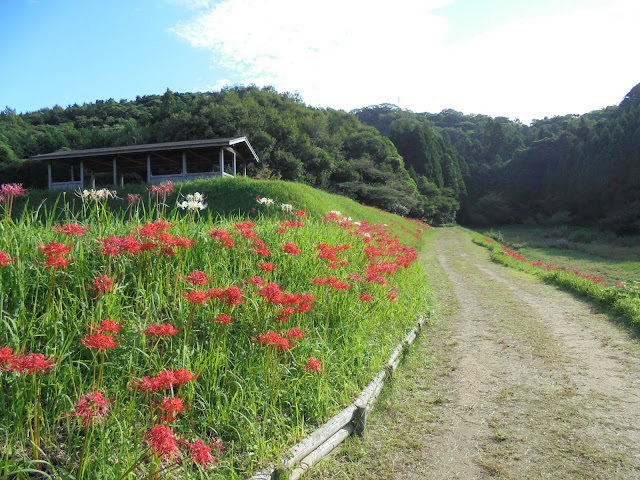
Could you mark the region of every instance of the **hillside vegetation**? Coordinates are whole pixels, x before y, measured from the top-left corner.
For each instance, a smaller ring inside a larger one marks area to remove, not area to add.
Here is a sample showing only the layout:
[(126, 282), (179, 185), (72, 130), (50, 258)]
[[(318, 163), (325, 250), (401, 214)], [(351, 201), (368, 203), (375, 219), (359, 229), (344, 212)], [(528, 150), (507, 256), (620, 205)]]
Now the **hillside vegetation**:
[(517, 223), (552, 225), (568, 224), (597, 226), (620, 235), (640, 233), (640, 84), (624, 97), (620, 104), (582, 115), (567, 115), (533, 121), (530, 126), (502, 117), (468, 115), (450, 109), (437, 113), (416, 113), (387, 104), (363, 108), (351, 112), (307, 107), (297, 95), (278, 93), (271, 88), (237, 87), (209, 93), (172, 93), (141, 96), (132, 101), (99, 100), (90, 104), (48, 108), (18, 115), (8, 107), (0, 115), (0, 177), (5, 181), (21, 182), (31, 187), (44, 187), (46, 166), (27, 161), (31, 155), (61, 150), (246, 135), (261, 159), (261, 170), (250, 171), (250, 175), (298, 181), (381, 209), (438, 224), (457, 221), (471, 225), (491, 225)]
[(390, 353), (426, 308), (426, 286), (414, 247), (431, 228), (422, 222), (401, 218), (304, 185), (281, 181), (222, 178), (180, 185), (178, 190), (167, 184), (146, 190), (87, 191), (82, 198), (44, 192), (13, 191), (18, 202), (6, 201), (0, 209), (0, 362), (0, 477), (23, 479), (38, 477), (87, 479), (174, 478), (243, 479), (283, 454), (286, 449), (349, 403), (384, 365)]

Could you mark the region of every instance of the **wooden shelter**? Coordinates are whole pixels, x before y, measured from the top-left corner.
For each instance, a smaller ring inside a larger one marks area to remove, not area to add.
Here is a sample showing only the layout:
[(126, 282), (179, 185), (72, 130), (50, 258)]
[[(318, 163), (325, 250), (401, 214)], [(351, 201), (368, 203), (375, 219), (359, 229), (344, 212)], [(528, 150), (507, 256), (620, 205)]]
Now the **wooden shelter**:
[(172, 142), (78, 150), (61, 151), (33, 156), (34, 160), (48, 161), (48, 189), (75, 190), (109, 185), (122, 186), (126, 183), (138, 183), (157, 184), (168, 181), (178, 182), (218, 176), (227, 177), (235, 177), (238, 173), (238, 168), (245, 176), (247, 163), (260, 161), (246, 137), (231, 137), (214, 139)]

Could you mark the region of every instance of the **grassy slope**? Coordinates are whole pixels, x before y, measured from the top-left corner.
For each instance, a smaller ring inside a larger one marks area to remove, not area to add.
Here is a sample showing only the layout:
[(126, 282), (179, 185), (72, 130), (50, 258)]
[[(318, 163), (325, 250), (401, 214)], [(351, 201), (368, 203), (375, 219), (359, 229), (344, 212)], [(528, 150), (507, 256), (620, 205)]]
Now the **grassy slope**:
[[(308, 215), (309, 226), (300, 233), (296, 241), (306, 239), (311, 244), (317, 244), (323, 236), (327, 235), (332, 227), (325, 222), (318, 222), (319, 218), (325, 215), (331, 210), (339, 210), (344, 215), (352, 217), (354, 221), (366, 220), (372, 224), (386, 224), (391, 231), (398, 234), (400, 242), (418, 247), (421, 243), (418, 231), (425, 229), (423, 225), (388, 213), (360, 205), (346, 198), (326, 193), (301, 184), (278, 181), (261, 181), (249, 179), (214, 179), (175, 186), (181, 191), (166, 199), (168, 215), (167, 219), (191, 238), (198, 230), (211, 228), (212, 221), (225, 227), (244, 218), (251, 218), (266, 225), (262, 230), (270, 228), (287, 217), (277, 205), (267, 208), (256, 204), (257, 195), (275, 199), (277, 203), (292, 203), (295, 209), (305, 210)], [(343, 372), (352, 377), (360, 377), (348, 390), (344, 378), (331, 374), (331, 381), (328, 374), (326, 382), (317, 382), (324, 397), (330, 398), (322, 412), (318, 411), (314, 414), (303, 414), (312, 422), (297, 423), (292, 430), (285, 429), (276, 436), (280, 438), (262, 437), (257, 432), (273, 433), (275, 427), (262, 422), (250, 427), (256, 430), (255, 439), (257, 446), (247, 446), (241, 442), (236, 442), (233, 454), (235, 461), (230, 453), (227, 461), (220, 465), (217, 471), (219, 475), (224, 475), (222, 471), (232, 479), (247, 473), (252, 469), (272, 459), (281, 452), (286, 443), (290, 444), (301, 436), (316, 423), (333, 413), (352, 398), (358, 387), (366, 382), (371, 372), (356, 375), (352, 368), (346, 361), (336, 362), (336, 367), (344, 363), (348, 371)], [(18, 237), (7, 244), (18, 245), (21, 250), (21, 255), (11, 254), (22, 259), (4, 272), (9, 276), (20, 263), (31, 264), (34, 256), (31, 252), (36, 250), (32, 244), (36, 241), (46, 243), (45, 237), (51, 236), (50, 225), (54, 221), (65, 222), (73, 219), (65, 216), (71, 213), (81, 223), (86, 224), (82, 216), (82, 202), (77, 198), (55, 192), (30, 192), (27, 203), (28, 208), (24, 209), (25, 202), (15, 204), (14, 215), (23, 218), (16, 224), (25, 223), (32, 225), (32, 238)], [(419, 267), (415, 265), (418, 270), (413, 269), (413, 277), (401, 284), (400, 304), (406, 305), (402, 311), (389, 311), (389, 315), (384, 315), (384, 324), (373, 328), (366, 327), (362, 321), (362, 328), (367, 328), (371, 332), (378, 330), (376, 343), (383, 337), (383, 345), (377, 346), (363, 357), (372, 369), (379, 368), (377, 358), (390, 350), (404, 334), (400, 330), (415, 320), (419, 309), (425, 309), (423, 292), (421, 287), (415, 283), (415, 278), (423, 276), (419, 273)], [(175, 202), (184, 194), (200, 190), (206, 195), (209, 206), (202, 217), (202, 226), (189, 224), (180, 219), (185, 215), (175, 209)], [(274, 280), (297, 290), (310, 289), (308, 278), (314, 275), (311, 268), (299, 267), (293, 262), (288, 268), (283, 268)], [(317, 318), (328, 318), (336, 313), (345, 318), (357, 319), (353, 310), (345, 316), (336, 312), (348, 304), (360, 311), (359, 302), (347, 301), (325, 302), (328, 309), (326, 313), (318, 313)], [(211, 423), (218, 424), (224, 434), (224, 430), (233, 430), (237, 421), (223, 411), (217, 412), (212, 411), (209, 417), (215, 417)], [(93, 314), (91, 307), (93, 300), (87, 298), (88, 308), (84, 314), (78, 313), (78, 331), (83, 331), (87, 317)], [(153, 202), (147, 202), (147, 193), (143, 190), (127, 189), (118, 191), (118, 196), (122, 199), (129, 193), (140, 193), (143, 197), (143, 207), (147, 208)], [(65, 405), (56, 406), (56, 410), (63, 412), (69, 409), (68, 404), (87, 387), (79, 384)], [(108, 233), (122, 234), (122, 227), (130, 228), (113, 221), (106, 229), (102, 237)], [(78, 240), (78, 248), (88, 248), (87, 255), (93, 255), (92, 239)], [(109, 210), (126, 209), (126, 202), (122, 200), (111, 200), (109, 204)], [(370, 350), (374, 342), (363, 337), (355, 348)], [(118, 318), (128, 307), (115, 305), (111, 317)], [(204, 261), (204, 257), (192, 259), (194, 265), (184, 265), (185, 272), (200, 266), (199, 261)], [(319, 404), (319, 397), (312, 398), (306, 388), (306, 404), (310, 405)], [(274, 421), (278, 425), (285, 423), (289, 417), (285, 414)], [(249, 412), (244, 412), (242, 405), (234, 410), (246, 413), (248, 419), (256, 415)], [(229, 417), (226, 428), (221, 425), (223, 413)], [(62, 373), (63, 362), (49, 378)], [(164, 278), (176, 278), (167, 268), (167, 274), (160, 272)], [(80, 272), (80, 257), (72, 268)], [(246, 439), (248, 434), (237, 433), (237, 440)], [(16, 343), (5, 338), (4, 343), (12, 346)], [(394, 318), (398, 319), (390, 329), (389, 320)], [(213, 381), (211, 386), (203, 387), (207, 391), (212, 390), (215, 386)], [(221, 275), (219, 267), (214, 265), (217, 277)], [(141, 323), (134, 315), (129, 321)], [(198, 250), (198, 255), (207, 254), (206, 250)], [(227, 283), (234, 281), (232, 277), (224, 278)], [(330, 393), (330, 386), (340, 389)], [(40, 220), (45, 220), (44, 225), (38, 226)], [(17, 417), (21, 413), (16, 409), (14, 413)], [(206, 248), (206, 243), (202, 241), (202, 249)], [(324, 275), (331, 275), (331, 271), (325, 271)], [(348, 237), (343, 237), (340, 243), (346, 241)], [(309, 345), (317, 340), (309, 339)], [(204, 377), (198, 381), (204, 385)], [(357, 357), (353, 352), (348, 357)], [(101, 227), (93, 224), (93, 229)], [(33, 348), (26, 344), (27, 350)], [(307, 250), (316, 251), (307, 246)], [(9, 402), (9, 398), (0, 399)], [(70, 343), (77, 344), (77, 339)], [(0, 468), (3, 462), (0, 457)], [(201, 423), (208, 424), (204, 419)], [(14, 437), (21, 438), (22, 434)], [(334, 355), (328, 351), (327, 355)], [(327, 366), (327, 373), (331, 373)], [(114, 404), (114, 411), (118, 408)], [(92, 231), (91, 235), (98, 234)], [(409, 312), (409, 307), (414, 309)], [(142, 324), (137, 328), (143, 328)]]
[[(240, 215), (250, 217), (258, 215), (257, 196), (272, 198), (278, 203), (291, 203), (297, 209), (305, 210), (310, 217), (322, 217), (332, 210), (340, 211), (344, 215), (360, 221), (367, 221), (373, 224), (381, 223), (389, 226), (392, 231), (398, 235), (401, 242), (415, 247), (421, 246), (421, 242), (415, 234), (415, 223), (396, 215), (374, 208), (361, 205), (346, 197), (328, 193), (300, 183), (275, 180), (258, 180), (242, 177), (227, 179), (216, 178), (179, 184), (175, 184), (177, 193), (167, 198), (167, 203), (170, 208), (182, 194), (200, 192), (205, 195), (208, 206), (207, 212), (214, 216)], [(27, 202), (23, 199), (17, 199), (14, 208), (14, 217), (19, 215), (26, 203), (32, 208), (44, 202), (44, 208), (52, 209), (59, 198), (71, 199), (70, 203), (78, 210), (81, 206), (81, 200), (69, 193), (63, 195), (59, 192), (31, 191)], [(129, 187), (117, 189), (117, 196), (123, 200), (110, 200), (109, 205), (111, 209), (126, 208), (125, 198), (128, 193), (139, 194), (146, 200), (148, 196), (145, 187)], [(276, 216), (278, 207), (272, 207), (271, 214)]]

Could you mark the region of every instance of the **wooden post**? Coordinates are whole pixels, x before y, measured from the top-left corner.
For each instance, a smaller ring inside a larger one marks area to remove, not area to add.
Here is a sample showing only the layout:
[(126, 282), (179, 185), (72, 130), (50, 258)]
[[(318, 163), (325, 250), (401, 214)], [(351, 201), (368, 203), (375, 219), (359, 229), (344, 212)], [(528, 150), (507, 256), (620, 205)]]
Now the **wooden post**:
[(220, 176), (222, 177), (224, 173), (224, 150), (222, 147), (220, 150), (219, 158), (219, 162)]
[(48, 182), (48, 190), (51, 190), (52, 178), (52, 160), (49, 160), (48, 165), (47, 163)]
[(147, 183), (150, 184), (151, 184), (152, 179), (151, 170), (151, 163), (150, 154), (147, 154)]
[(182, 176), (184, 181), (188, 180), (187, 179), (187, 166), (186, 151), (183, 151), (182, 156)]
[(116, 186), (118, 185), (117, 178), (117, 161), (115, 156), (113, 159), (113, 182), (114, 186)]
[(82, 190), (86, 189), (84, 187), (84, 162), (82, 158), (80, 161), (80, 189)]
[(247, 163), (246, 161), (247, 160), (243, 161), (243, 174), (246, 178), (247, 172)]
[(237, 151), (233, 150), (233, 176), (235, 177), (237, 173), (237, 159), (236, 152)]
[(74, 165), (71, 165), (70, 169), (70, 173), (71, 181), (74, 182), (75, 180), (75, 178)]

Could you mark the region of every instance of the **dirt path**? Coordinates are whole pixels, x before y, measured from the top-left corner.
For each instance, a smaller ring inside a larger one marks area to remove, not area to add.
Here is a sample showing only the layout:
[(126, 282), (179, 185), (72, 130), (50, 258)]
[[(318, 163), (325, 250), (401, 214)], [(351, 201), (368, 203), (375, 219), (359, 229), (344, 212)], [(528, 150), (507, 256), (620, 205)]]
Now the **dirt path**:
[(442, 229), (422, 259), (440, 306), (430, 328), (394, 381), (377, 414), (370, 420), (366, 437), (347, 446), (340, 455), (326, 462), (309, 478), (408, 479), (640, 479), (640, 343), (583, 300), (510, 269), (489, 262), (487, 250), (473, 245), (464, 230)]

